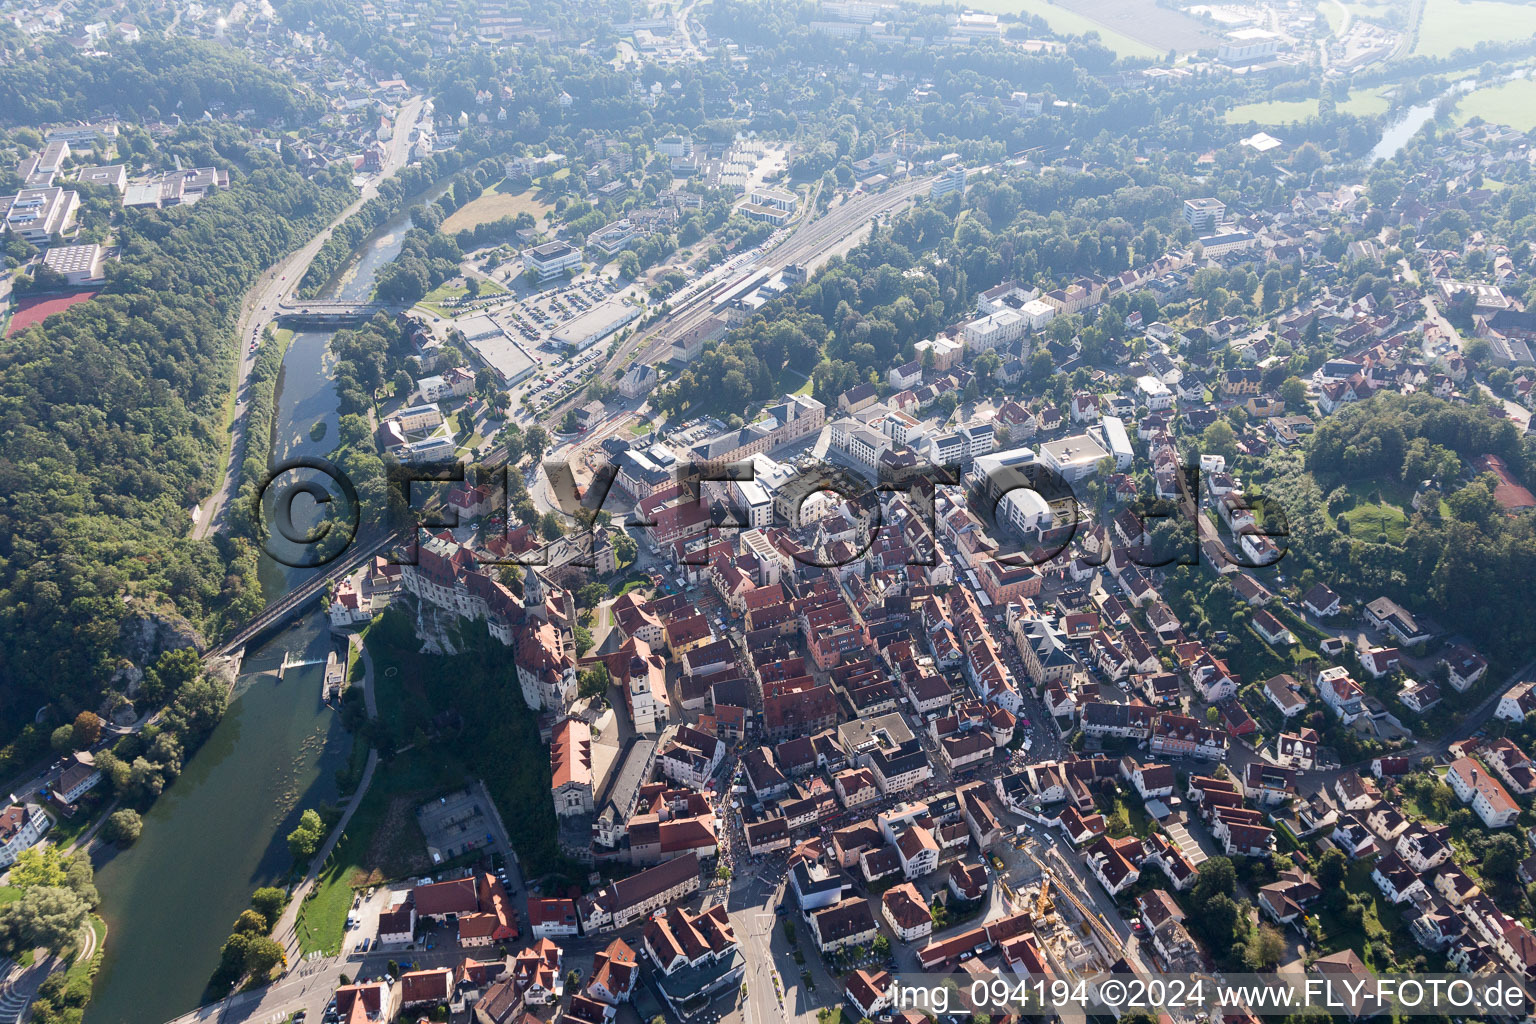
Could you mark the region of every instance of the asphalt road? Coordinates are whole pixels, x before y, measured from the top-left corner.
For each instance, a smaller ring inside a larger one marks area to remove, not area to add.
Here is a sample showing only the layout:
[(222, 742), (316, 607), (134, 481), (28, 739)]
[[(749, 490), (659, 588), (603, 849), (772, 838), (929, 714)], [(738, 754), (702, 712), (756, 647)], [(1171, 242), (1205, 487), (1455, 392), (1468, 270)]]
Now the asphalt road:
[(357, 198), (311, 241), (264, 272), (243, 301), (237, 332), (236, 404), (231, 422), (225, 469), (220, 487), (194, 511), (193, 538), (202, 539), (223, 526), (226, 510), (238, 483), (238, 469), (245, 456), (250, 374), (256, 358), (250, 346), (284, 300), (303, 277), (322, 245), (335, 228), (376, 194), (380, 183), (404, 165), (409, 154), (411, 129), (415, 124), (424, 100), (416, 96), (402, 104), (397, 113), (394, 134), (385, 148), (386, 156), (382, 170), (362, 187)]

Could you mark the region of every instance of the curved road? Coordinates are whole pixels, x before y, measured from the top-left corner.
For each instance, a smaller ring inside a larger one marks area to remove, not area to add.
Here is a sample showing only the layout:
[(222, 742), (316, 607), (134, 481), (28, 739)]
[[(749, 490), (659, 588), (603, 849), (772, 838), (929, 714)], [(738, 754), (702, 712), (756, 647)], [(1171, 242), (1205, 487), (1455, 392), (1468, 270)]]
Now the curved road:
[(307, 244), (265, 271), (245, 296), (237, 329), (238, 363), (235, 383), (236, 404), (230, 426), (230, 438), (221, 485), (194, 512), (193, 539), (205, 539), (214, 529), (222, 527), (228, 505), (238, 482), (238, 469), (244, 457), (249, 399), (248, 382), (255, 359), (249, 343), (260, 335), (261, 328), (270, 321), (287, 294), (298, 284), (331, 232), (377, 193), (378, 185), (405, 164), (408, 155), (411, 127), (416, 123), (424, 99), (415, 96), (398, 108), (393, 136), (385, 148), (385, 160), (382, 170), (362, 187), (357, 198)]

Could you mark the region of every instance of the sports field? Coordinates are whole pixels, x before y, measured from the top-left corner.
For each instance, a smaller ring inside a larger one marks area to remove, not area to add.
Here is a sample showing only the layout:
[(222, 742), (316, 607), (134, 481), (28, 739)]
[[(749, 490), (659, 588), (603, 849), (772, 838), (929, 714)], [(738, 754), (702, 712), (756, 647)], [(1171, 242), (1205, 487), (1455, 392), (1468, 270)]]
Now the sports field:
[(535, 191), (531, 189), (516, 193), (505, 193), (500, 190), (508, 183), (504, 181), (488, 189), (480, 196), (455, 212), (443, 223), (441, 230), (449, 235), (526, 211), (537, 219), (542, 217), (553, 206), (538, 199)]
[(18, 301), (7, 330), (7, 336), (14, 334), (35, 323), (40, 323), (49, 316), (94, 297), (98, 292), (93, 289), (65, 295), (51, 295), (42, 297), (24, 298)]

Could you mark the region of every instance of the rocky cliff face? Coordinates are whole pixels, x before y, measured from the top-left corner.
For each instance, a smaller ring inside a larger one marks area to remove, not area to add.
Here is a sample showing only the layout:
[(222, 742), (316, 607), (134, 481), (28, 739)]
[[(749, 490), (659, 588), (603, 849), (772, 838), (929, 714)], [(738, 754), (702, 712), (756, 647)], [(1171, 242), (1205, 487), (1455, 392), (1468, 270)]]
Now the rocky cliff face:
[(152, 663), (166, 652), (192, 646), (200, 655), (207, 649), (207, 641), (188, 620), (173, 611), (153, 607), (143, 602), (130, 600), (127, 614), (120, 624), (119, 650), (125, 660), (114, 673), (112, 685), (132, 697), (143, 677), (143, 667)]

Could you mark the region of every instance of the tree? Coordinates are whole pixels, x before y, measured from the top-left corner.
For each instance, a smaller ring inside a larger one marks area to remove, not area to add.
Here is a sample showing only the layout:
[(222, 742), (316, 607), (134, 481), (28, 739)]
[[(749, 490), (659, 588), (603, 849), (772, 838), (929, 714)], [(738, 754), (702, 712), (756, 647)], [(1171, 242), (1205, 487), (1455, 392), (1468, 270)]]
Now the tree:
[(632, 564), (638, 555), (638, 547), (637, 543), (628, 531), (621, 531), (613, 536), (613, 545), (616, 562), (621, 567)]
[(267, 936), (259, 936), (251, 939), (245, 950), (244, 966), (247, 972), (257, 979), (265, 980), (275, 967), (286, 963), (286, 957), (283, 948), (278, 942)]
[(89, 858), (83, 851), (66, 857), (66, 886), (83, 898), (89, 907), (95, 907), (100, 901), (98, 892), (94, 884), (94, 872)]
[(1293, 413), (1307, 409), (1307, 392), (1305, 383), (1297, 376), (1289, 376), (1282, 382), (1279, 393), (1286, 404), (1287, 411)]
[(876, 936), (872, 944), (873, 953), (882, 958), (889, 956), (891, 947), (889, 939), (882, 934)]
[(62, 753), (68, 752), (74, 749), (74, 725), (66, 724), (54, 729), (50, 737), (50, 745), (55, 752)]
[(1506, 832), (1502, 832), (1495, 835), (1489, 840), (1482, 853), (1482, 874), (1488, 880), (1507, 881), (1515, 877), (1516, 870), (1524, 855), (1523, 844), (1513, 835)]
[(269, 922), (277, 921), (287, 900), (286, 894), (282, 889), (274, 887), (262, 887), (254, 891), (251, 898), (252, 908), (262, 915)]
[(100, 738), (102, 731), (102, 722), (99, 716), (92, 711), (84, 710), (79, 713), (74, 720), (73, 727), (73, 744), (76, 750), (87, 749), (96, 743)]
[(1319, 860), (1316, 877), (1321, 888), (1326, 891), (1342, 885), (1347, 877), (1348, 869), (1347, 858), (1338, 848), (1331, 848), (1322, 854)]
[(1211, 898), (1205, 905), (1200, 918), (1200, 926), (1215, 950), (1231, 950), (1242, 936), (1247, 923), (1237, 902), (1225, 893), (1219, 893)]
[(75, 940), (89, 913), (89, 905), (81, 895), (63, 886), (37, 886), (26, 890), (21, 897), (0, 910), (0, 935), (12, 951), (39, 945), (57, 953)]
[(306, 809), (301, 816), (299, 824), (287, 837), (288, 846), (295, 860), (301, 863), (306, 862), (314, 855), (324, 838), (324, 823), (315, 809)]
[(1245, 948), (1244, 961), (1250, 970), (1258, 972), (1270, 970), (1277, 966), (1286, 952), (1285, 940), (1279, 931), (1267, 924), (1262, 924), (1251, 936)]
[(267, 933), (270, 927), (268, 919), (258, 911), (249, 908), (241, 912), (235, 923), (233, 932), (255, 935), (263, 935)]
[(1222, 856), (1206, 859), (1198, 869), (1197, 879), (1190, 895), (1197, 911), (1202, 911), (1206, 904), (1218, 895), (1231, 896), (1236, 890), (1236, 872), (1231, 860)]
[(578, 695), (583, 698), (601, 696), (607, 692), (610, 680), (609, 674), (604, 663), (598, 661), (592, 668), (586, 669), (578, 673)]
[(394, 396), (403, 400), (413, 391), (414, 384), (410, 375), (406, 370), (402, 369), (395, 374), (394, 381)]
[(66, 885), (67, 861), (57, 846), (50, 845), (45, 847), (35, 846), (20, 852), (11, 870), (9, 883), (12, 887), (23, 889)]
[(1232, 428), (1225, 420), (1219, 419), (1207, 426), (1202, 434), (1202, 453), (1222, 456), (1229, 464), (1236, 459), (1236, 437)]
[(526, 452), (537, 460), (542, 457), (549, 443), (549, 434), (543, 427), (537, 425), (529, 428), (524, 434)]
[(109, 841), (121, 847), (129, 846), (136, 842), (142, 832), (142, 819), (139, 813), (132, 809), (125, 808), (114, 812), (108, 819), (104, 827), (104, 834)]

